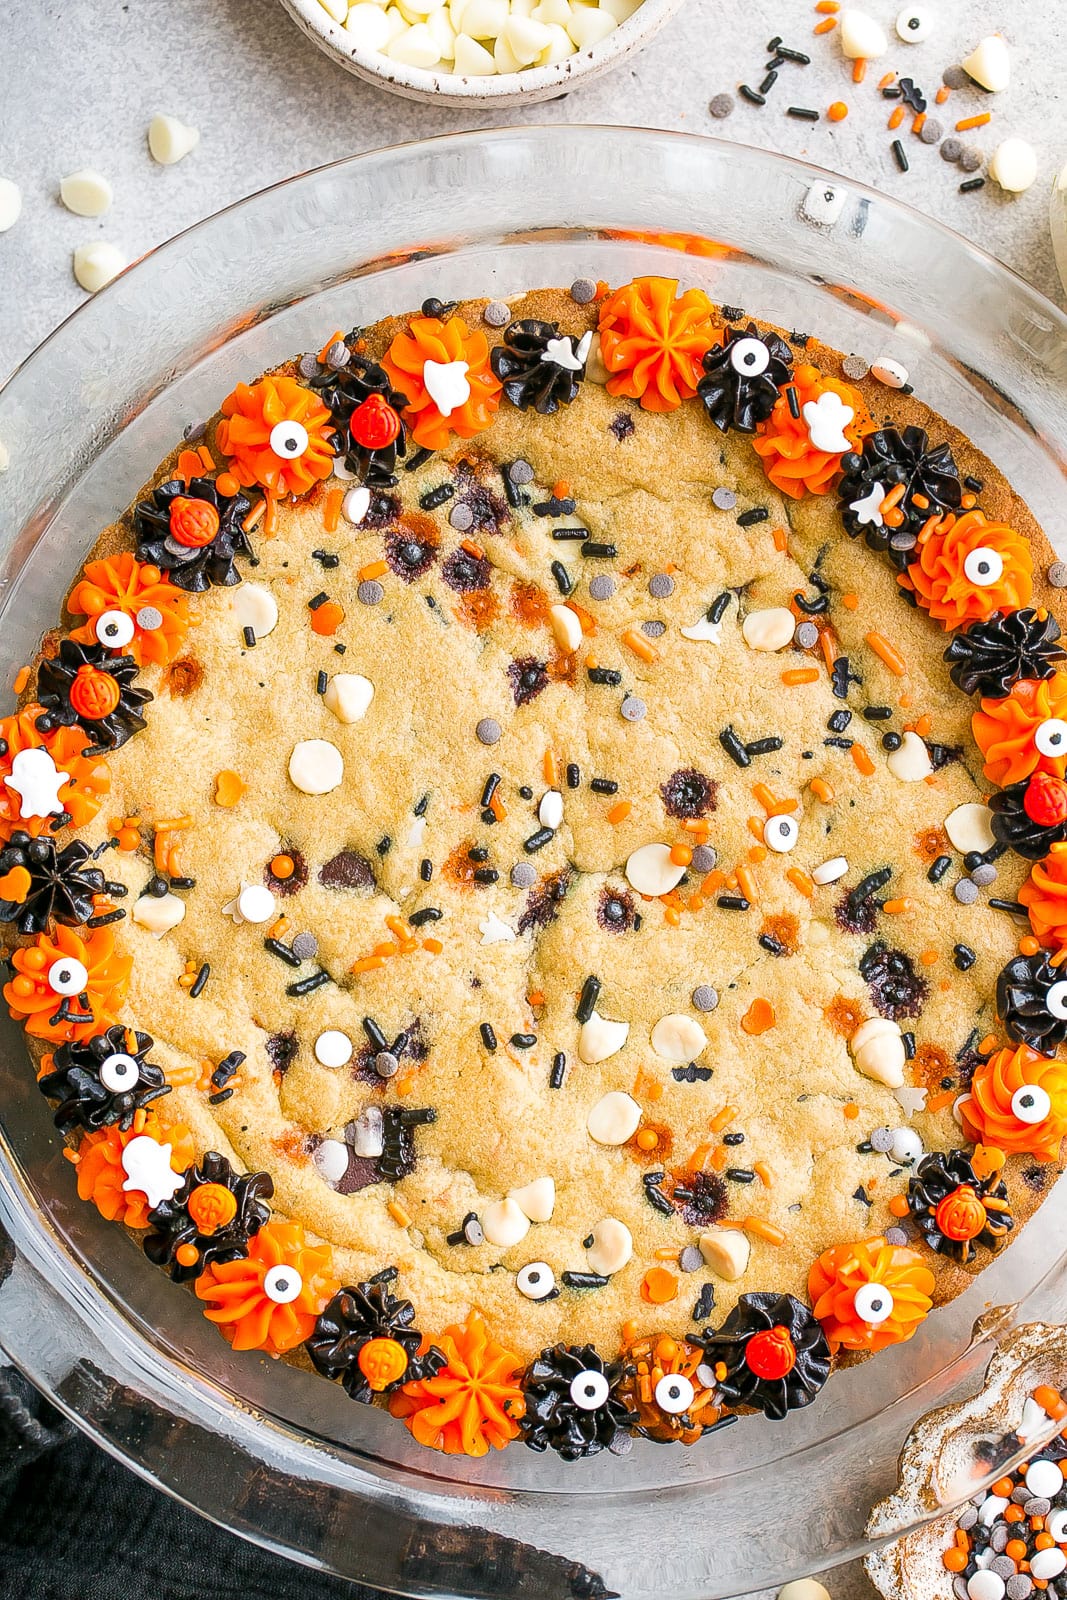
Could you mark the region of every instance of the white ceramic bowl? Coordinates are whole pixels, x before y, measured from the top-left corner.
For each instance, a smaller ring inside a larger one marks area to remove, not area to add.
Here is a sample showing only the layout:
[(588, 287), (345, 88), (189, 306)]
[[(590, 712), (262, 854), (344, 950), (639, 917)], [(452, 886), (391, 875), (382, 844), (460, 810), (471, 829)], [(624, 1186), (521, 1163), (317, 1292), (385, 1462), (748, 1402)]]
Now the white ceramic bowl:
[(416, 101), (458, 106), (483, 106), (486, 110), (554, 99), (580, 79), (591, 79), (614, 67), (644, 45), (681, 6), (685, 0), (644, 0), (635, 12), (603, 40), (550, 66), (532, 67), (521, 72), (488, 76), (466, 76), (408, 66), (378, 52), (360, 48), (317, 0), (279, 0), (303, 32), (343, 67), (366, 81)]

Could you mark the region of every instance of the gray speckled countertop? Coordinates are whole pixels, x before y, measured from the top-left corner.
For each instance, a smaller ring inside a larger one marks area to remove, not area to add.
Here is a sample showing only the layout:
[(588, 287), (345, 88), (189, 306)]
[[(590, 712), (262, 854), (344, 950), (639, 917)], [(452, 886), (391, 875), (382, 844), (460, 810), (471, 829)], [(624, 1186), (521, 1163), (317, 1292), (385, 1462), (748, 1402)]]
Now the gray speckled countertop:
[[(993, 123), (964, 137), (987, 154), (1009, 133), (1028, 138), (1040, 152), (1040, 179), (1026, 195), (1010, 199), (991, 184), (976, 194), (959, 194), (962, 173), (904, 132), (912, 169), (900, 173), (891, 154), (887, 112), (873, 81), (855, 87), (833, 36), (812, 39), (813, 12), (808, 0), (690, 0), (648, 49), (606, 77), (546, 105), (480, 115), (416, 104), (373, 89), (344, 73), (304, 38), (272, 0), (0, 0), (0, 173), (23, 189), (23, 217), (0, 241), (0, 376), (10, 370), (85, 297), (70, 274), (72, 249), (95, 238), (111, 240), (132, 259), (214, 210), (292, 173), (379, 145), (504, 123), (626, 122), (705, 133), (798, 154), (887, 191), (959, 230), (1062, 303), (1047, 227), (1048, 198), (1055, 174), (1067, 158), (1067, 8), (1041, 0), (923, 0), (936, 19), (932, 35), (922, 46), (893, 45), (886, 64), (911, 75), (932, 95), (944, 69), (990, 31), (1003, 31), (1011, 44), (1013, 84), (1005, 94), (988, 99), (975, 89), (958, 92), (944, 108), (930, 107), (949, 133), (957, 118), (990, 108)], [(813, 56), (811, 67), (784, 70), (766, 108), (738, 103), (730, 118), (714, 122), (707, 112), (710, 96), (762, 78), (766, 42), (774, 33)], [(81, 165), (99, 168), (115, 186), (115, 207), (101, 220), (74, 218), (58, 204), (58, 180)], [(164, 170), (149, 159), (144, 130), (157, 111), (166, 111), (201, 128), (200, 147), (180, 165)], [(835, 1600), (867, 1600), (874, 1594), (856, 1564), (825, 1577)], [(808, 124), (786, 118), (788, 103), (824, 109), (840, 98), (852, 107), (845, 122)], [(866, 7), (891, 31), (899, 0), (866, 0)]]

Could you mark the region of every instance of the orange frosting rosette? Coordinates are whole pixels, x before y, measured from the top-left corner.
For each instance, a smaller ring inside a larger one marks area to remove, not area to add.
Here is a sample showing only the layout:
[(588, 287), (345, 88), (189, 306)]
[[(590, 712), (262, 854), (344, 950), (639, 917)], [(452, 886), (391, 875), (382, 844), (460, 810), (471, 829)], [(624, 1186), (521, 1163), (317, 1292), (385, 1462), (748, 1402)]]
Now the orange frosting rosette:
[(1046, 947), (1059, 950), (1067, 947), (1067, 843), (1055, 843), (1044, 861), (1032, 865), (1029, 880), (1019, 889), (1018, 900), (1027, 907), (1032, 932)]
[[(109, 926), (87, 931), (83, 937), (73, 929), (58, 924), (51, 935), (41, 932), (33, 944), (16, 949), (10, 957), (15, 974), (4, 987), (3, 996), (14, 1019), (21, 1021), (28, 1035), (58, 1042), (81, 1042), (103, 1032), (117, 1022), (117, 1012), (125, 1000), (133, 958), (115, 954), (113, 929)], [(54, 966), (65, 967), (71, 960), (82, 964), (87, 974), (85, 985), (75, 993), (64, 996), (49, 983), (49, 973)], [(61, 1009), (74, 1020), (50, 1021)], [(81, 1002), (84, 994), (88, 1008)]]
[(854, 414), (842, 431), (850, 449), (859, 449), (863, 436), (872, 429), (873, 424), (860, 392), (845, 382), (824, 374), (810, 363), (796, 366), (791, 386), (796, 392), (798, 416), (794, 418), (786, 394), (780, 395), (768, 419), (760, 425), (752, 445), (762, 459), (767, 477), (781, 492), (799, 500), (805, 493), (820, 494), (828, 493), (839, 477), (842, 452), (834, 453), (817, 447), (812, 441), (803, 410), (805, 405), (818, 402), (824, 394), (835, 394)]
[[(995, 611), (1013, 610), (1029, 604), (1032, 592), (1032, 560), (1028, 542), (1005, 523), (989, 521), (981, 510), (975, 509), (956, 516), (950, 513), (928, 521), (919, 537), (917, 559), (897, 579), (901, 585), (914, 591), (918, 603), (947, 629), (955, 629), (973, 620), (985, 620)], [(984, 564), (990, 570), (977, 582), (975, 572), (966, 570)], [(978, 556), (976, 564), (967, 560), (977, 551), (990, 552), (993, 559)]]
[[(328, 409), (313, 392), (287, 376), (266, 376), (250, 387), (240, 382), (220, 407), (223, 416), (216, 433), (219, 448), (228, 458), (229, 470), (243, 487), (258, 485), (273, 494), (302, 494), (332, 474), (336, 451), (330, 439), (335, 428)], [(271, 443), (273, 429), (285, 422), (297, 423), (307, 435), (307, 447), (294, 456), (277, 454)]]
[[(402, 415), (416, 445), (429, 450), (447, 449), (452, 434), (465, 440), (486, 429), (499, 405), (502, 385), (490, 369), (488, 340), (481, 331), (472, 332), (461, 318), (453, 315), (446, 321), (432, 317), (416, 316), (411, 319), (407, 330), (396, 333), (382, 362), (394, 388), (406, 396), (408, 403)], [(469, 391), (468, 398), (445, 414), (438, 408), (424, 380), (427, 361), (442, 366), (463, 362)]]
[(695, 395), (705, 352), (718, 341), (710, 300), (700, 289), (691, 289), (677, 297), (678, 280), (644, 276), (615, 291), (602, 301), (599, 317), (600, 354), (610, 375), (607, 386), (609, 393), (639, 400), (643, 409), (655, 412), (671, 411)]
[(124, 1190), (127, 1175), (122, 1163), (123, 1150), (133, 1139), (142, 1135), (171, 1146), (170, 1164), (175, 1172), (184, 1172), (195, 1160), (195, 1148), (190, 1131), (183, 1125), (174, 1125), (164, 1129), (152, 1110), (138, 1110), (130, 1127), (123, 1132), (116, 1124), (85, 1135), (75, 1155), (79, 1198), (92, 1201), (106, 1221), (119, 1221), (136, 1230), (149, 1227), (149, 1209), (147, 1197), (142, 1190)]
[(235, 1350), (261, 1349), (277, 1357), (294, 1349), (310, 1335), (319, 1314), (339, 1287), (329, 1246), (308, 1244), (300, 1223), (271, 1220), (250, 1239), (248, 1256), (236, 1261), (212, 1263), (195, 1281), (196, 1296), (207, 1303), (204, 1316), (215, 1323)]
[[(189, 627), (188, 596), (165, 578), (158, 567), (140, 562), (128, 551), (87, 563), (67, 602), (69, 611), (89, 619), (83, 626), (72, 631), (71, 637), (80, 643), (96, 643), (95, 620), (107, 611), (121, 611), (134, 622), (134, 637), (124, 649), (142, 666), (151, 663), (166, 665), (178, 654)], [(146, 629), (137, 620), (138, 614), (150, 609), (158, 613), (161, 619), (159, 627)]]
[(874, 1352), (911, 1338), (931, 1308), (935, 1277), (919, 1253), (906, 1246), (888, 1244), (882, 1236), (829, 1248), (820, 1255), (809, 1272), (808, 1291), (815, 1316), (819, 1319), (832, 1349), (843, 1348)]
[(392, 1415), (403, 1418), (417, 1443), (449, 1453), (483, 1457), (491, 1447), (501, 1449), (520, 1434), (518, 1420), (524, 1414), (525, 1404), (520, 1380), (523, 1364), (519, 1357), (493, 1341), (481, 1316), (473, 1311), (464, 1325), (450, 1325), (434, 1343), (446, 1355), (446, 1365), (434, 1376), (405, 1384), (390, 1397), (389, 1408)]
[(961, 1102), (960, 1111), (967, 1138), (1010, 1154), (1029, 1154), (1039, 1160), (1057, 1161), (1061, 1142), (1067, 1131), (1067, 1062), (1045, 1057), (1025, 1044), (1002, 1048), (976, 1067), (972, 1080), (970, 1097)]
[(1057, 670), (1051, 678), (1042, 681), (1027, 679), (1017, 680), (1006, 697), (997, 699), (983, 698), (971, 721), (974, 737), (985, 758), (984, 775), (1000, 787), (1020, 781), (1038, 770), (1062, 778), (1067, 770), (1067, 736), (1063, 740), (1063, 753), (1045, 753), (1035, 741), (1043, 722), (1052, 719), (1067, 720), (1067, 674)]
[(86, 758), (80, 753), (93, 742), (81, 726), (59, 727), (42, 736), (34, 724), (44, 712), (40, 704), (30, 703), (17, 714), (0, 719), (0, 737), (8, 746), (0, 761), (0, 842), (6, 841), (15, 830), (22, 830), (35, 837), (52, 830), (53, 817), (20, 816), (22, 797), (7, 785), (15, 756), (24, 750), (47, 748), (58, 771), (68, 773), (68, 781), (58, 789), (58, 798), (71, 818), (71, 827), (82, 827), (97, 813), (103, 798), (110, 790), (110, 773), (106, 762), (98, 757)]

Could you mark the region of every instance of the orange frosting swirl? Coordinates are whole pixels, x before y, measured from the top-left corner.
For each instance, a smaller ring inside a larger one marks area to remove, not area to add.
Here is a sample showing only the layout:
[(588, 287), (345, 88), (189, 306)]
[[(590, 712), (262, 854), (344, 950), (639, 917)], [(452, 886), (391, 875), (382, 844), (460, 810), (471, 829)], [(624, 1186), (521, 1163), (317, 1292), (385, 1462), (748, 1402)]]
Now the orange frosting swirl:
[[(996, 610), (1013, 610), (1030, 604), (1032, 589), (1032, 559), (1027, 541), (1006, 524), (989, 521), (981, 510), (975, 509), (956, 516), (949, 514), (929, 520), (920, 534), (917, 558), (897, 580), (902, 586), (913, 590), (919, 603), (948, 630), (974, 620), (985, 620)], [(995, 582), (978, 585), (965, 572), (967, 557), (980, 548), (994, 551), (1002, 563), (1002, 570)]]
[[(15, 950), (10, 958), (15, 974), (2, 991), (12, 1017), (21, 1021), (28, 1035), (58, 1042), (83, 1041), (103, 1032), (117, 1022), (117, 1012), (125, 1000), (133, 957), (115, 955), (113, 929), (109, 926), (92, 930), (81, 937), (76, 930), (58, 924), (51, 935), (42, 932), (33, 944)], [(49, 985), (48, 976), (51, 966), (66, 957), (80, 962), (88, 972), (85, 987), (77, 994), (63, 997)], [(50, 1021), (61, 1009), (75, 1020)]]
[(418, 1443), (447, 1453), (481, 1457), (491, 1448), (502, 1449), (520, 1433), (518, 1420), (524, 1414), (525, 1404), (520, 1379), (524, 1362), (492, 1339), (481, 1316), (473, 1311), (464, 1325), (450, 1325), (434, 1343), (446, 1355), (446, 1364), (436, 1376), (407, 1383), (390, 1397), (389, 1408), (393, 1415), (402, 1418)]
[[(131, 552), (122, 552), (107, 558), (87, 563), (68, 600), (68, 608), (72, 614), (85, 616), (88, 620), (82, 627), (72, 630), (71, 637), (81, 643), (96, 643), (95, 622), (106, 611), (121, 611), (134, 622), (134, 637), (124, 649), (142, 666), (149, 663), (166, 665), (178, 654), (189, 627), (188, 596), (164, 577), (158, 567), (138, 562)], [(159, 612), (161, 620), (159, 627), (144, 629), (137, 620), (139, 613), (149, 609)]]
[[(430, 450), (446, 449), (453, 434), (465, 440), (486, 429), (500, 402), (502, 386), (489, 367), (489, 344), (483, 332), (470, 330), (462, 319), (454, 315), (446, 321), (430, 317), (413, 316), (406, 331), (396, 333), (382, 362), (393, 386), (408, 398), (402, 417), (417, 445)], [(440, 365), (464, 362), (469, 390), (468, 399), (444, 416), (434, 401), (425, 383), (425, 367), (428, 360)]]
[[(331, 439), (334, 427), (329, 411), (314, 392), (286, 376), (266, 376), (250, 387), (240, 382), (220, 407), (223, 416), (216, 433), (219, 448), (228, 458), (229, 470), (243, 487), (257, 485), (274, 494), (302, 494), (332, 474), (335, 452)], [(308, 443), (304, 452), (291, 458), (278, 455), (271, 446), (272, 430), (281, 422), (298, 422), (306, 431)]]
[(1046, 860), (1032, 865), (1029, 878), (1019, 891), (1018, 900), (1028, 908), (1030, 924), (1034, 935), (1048, 948), (1061, 949), (1067, 946), (1067, 843), (1057, 843), (1052, 845)]
[[(892, 1344), (909, 1340), (931, 1308), (935, 1278), (921, 1255), (907, 1246), (889, 1245), (883, 1237), (834, 1246), (821, 1253), (809, 1273), (808, 1291), (816, 1318), (820, 1320), (831, 1347), (876, 1352)], [(891, 1296), (892, 1310), (880, 1322), (865, 1320), (856, 1304), (857, 1292), (869, 1285), (879, 1286)]]
[(1062, 754), (1044, 754), (1035, 743), (1035, 737), (1042, 723), (1050, 718), (1067, 719), (1067, 674), (1057, 670), (1049, 680), (1019, 679), (1003, 699), (982, 699), (971, 720), (974, 737), (986, 760), (984, 775), (1000, 787), (1020, 781), (1038, 770), (1062, 778), (1067, 770), (1067, 739)]
[(58, 789), (58, 798), (71, 818), (71, 826), (77, 828), (85, 825), (98, 811), (103, 798), (110, 790), (110, 772), (106, 762), (98, 757), (86, 758), (80, 753), (93, 742), (81, 726), (59, 727), (42, 736), (34, 722), (44, 712), (40, 704), (30, 703), (20, 713), (0, 719), (0, 739), (6, 742), (7, 750), (0, 760), (0, 842), (6, 841), (15, 830), (22, 830), (35, 837), (50, 831), (54, 817), (21, 817), (20, 812), (22, 802), (20, 794), (7, 786), (15, 756), (24, 750), (46, 748), (52, 756), (58, 771), (68, 773), (68, 781)]
[(147, 1197), (143, 1191), (123, 1189), (128, 1176), (121, 1162), (124, 1149), (135, 1138), (142, 1135), (152, 1138), (158, 1143), (171, 1145), (170, 1165), (175, 1172), (183, 1172), (195, 1160), (195, 1148), (191, 1132), (183, 1125), (174, 1125), (164, 1129), (152, 1110), (138, 1110), (130, 1127), (123, 1132), (117, 1125), (86, 1134), (78, 1148), (75, 1159), (79, 1198), (93, 1202), (106, 1221), (119, 1221), (136, 1230), (149, 1227), (149, 1209)]
[[(194, 1284), (196, 1295), (207, 1304), (203, 1315), (218, 1325), (220, 1331), (235, 1350), (261, 1349), (275, 1356), (283, 1355), (304, 1341), (312, 1332), (317, 1317), (338, 1288), (330, 1246), (308, 1244), (300, 1223), (271, 1220), (250, 1239), (248, 1256), (236, 1261), (211, 1263)], [(295, 1298), (280, 1302), (269, 1294), (271, 1270), (283, 1267), (299, 1275), (300, 1289)]]
[[(1057, 1161), (1062, 1140), (1067, 1131), (1067, 1063), (1046, 1057), (1024, 1044), (1014, 1047), (1004, 1047), (975, 1068), (970, 1096), (959, 1105), (965, 1132), (972, 1141), (990, 1145), (1009, 1154), (1029, 1154), (1039, 1160)], [(1012, 1101), (1018, 1090), (1034, 1086), (1049, 1097), (1049, 1112), (1041, 1121), (1027, 1122), (1013, 1112)]]
[(599, 317), (600, 354), (610, 375), (607, 386), (609, 393), (639, 400), (644, 410), (668, 412), (695, 395), (705, 352), (719, 340), (712, 318), (712, 304), (703, 290), (691, 289), (677, 297), (678, 280), (644, 276), (615, 291), (602, 301)]
[(873, 426), (862, 395), (849, 384), (824, 374), (811, 364), (801, 364), (795, 370), (791, 386), (795, 389), (800, 415), (794, 418), (786, 394), (780, 395), (767, 421), (760, 425), (753, 446), (763, 460), (767, 477), (781, 492), (799, 500), (805, 493), (824, 494), (830, 490), (840, 475), (841, 454), (821, 450), (812, 443), (803, 413), (804, 404), (817, 402), (827, 391), (836, 394), (853, 412), (853, 419), (843, 430), (851, 449), (858, 449), (862, 438)]

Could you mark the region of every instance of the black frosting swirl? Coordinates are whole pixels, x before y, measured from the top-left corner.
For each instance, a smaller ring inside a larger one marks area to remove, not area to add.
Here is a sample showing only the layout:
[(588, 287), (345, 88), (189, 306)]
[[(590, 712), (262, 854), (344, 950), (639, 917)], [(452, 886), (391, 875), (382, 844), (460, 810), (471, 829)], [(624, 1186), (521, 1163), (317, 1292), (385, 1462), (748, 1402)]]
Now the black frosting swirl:
[(59, 850), (53, 838), (46, 835), (35, 839), (23, 830), (16, 830), (0, 851), (0, 877), (19, 866), (29, 874), (30, 885), (22, 902), (0, 898), (0, 922), (12, 922), (19, 933), (32, 935), (44, 931), (52, 919), (67, 926), (83, 925), (93, 914), (93, 895), (103, 892), (105, 876), (98, 868), (85, 865), (93, 858), (90, 849), (83, 841), (75, 839)]
[[(697, 383), (697, 392), (712, 422), (723, 434), (732, 429), (745, 433), (754, 433), (758, 424), (769, 417), (783, 387), (789, 383), (792, 373), (792, 351), (784, 340), (772, 332), (763, 333), (750, 321), (745, 328), (731, 327), (725, 329), (723, 343), (708, 350), (703, 357), (704, 377)], [(769, 364), (759, 373), (740, 372), (733, 364), (732, 348), (742, 339), (759, 341), (767, 348)]]
[(952, 682), (966, 694), (992, 698), (1005, 698), (1018, 679), (1045, 680), (1054, 674), (1057, 662), (1067, 657), (1067, 650), (1059, 643), (1061, 631), (1056, 619), (1048, 611), (1040, 616), (1033, 607), (1007, 612), (996, 612), (987, 619), (972, 622), (967, 628), (956, 632), (944, 654), (944, 660), (950, 664)]
[[(198, 1163), (186, 1169), (183, 1183), (171, 1199), (162, 1202), (149, 1213), (151, 1230), (144, 1239), (144, 1252), (155, 1265), (168, 1267), (173, 1281), (182, 1282), (196, 1277), (213, 1263), (232, 1261), (247, 1256), (249, 1241), (271, 1217), (267, 1202), (274, 1192), (273, 1181), (267, 1173), (237, 1174), (225, 1156), (209, 1150)], [(208, 1233), (202, 1232), (188, 1210), (192, 1192), (206, 1184), (219, 1185), (233, 1194), (237, 1206), (233, 1219)], [(178, 1250), (191, 1244), (198, 1252), (196, 1261), (184, 1265), (177, 1257)]]
[[(1067, 1041), (1067, 976), (1062, 969), (1052, 966), (1047, 951), (1040, 950), (1031, 956), (1018, 955), (1005, 965), (998, 977), (996, 991), (997, 1013), (1010, 1037), (1047, 1054), (1053, 1054), (1056, 1047)], [(1064, 1016), (1056, 1015), (1049, 1005), (1049, 992), (1058, 985), (1060, 993), (1055, 998), (1056, 1007), (1063, 1010)]]
[[(179, 478), (158, 486), (147, 499), (138, 503), (133, 514), (138, 559), (154, 564), (167, 573), (176, 586), (188, 592), (201, 593), (213, 586), (233, 586), (241, 580), (235, 564), (235, 557), (251, 558), (252, 547), (242, 525), (252, 504), (241, 492), (231, 496), (221, 495), (212, 479), (201, 477), (192, 479), (187, 487)], [(192, 548), (186, 547), (170, 537), (170, 505), (178, 497), (202, 500), (214, 507), (219, 517), (219, 529), (208, 545)]]
[(503, 335), (504, 343), (491, 349), (490, 362), (493, 373), (501, 381), (508, 400), (521, 410), (533, 409), (541, 415), (553, 415), (561, 406), (571, 404), (579, 392), (579, 386), (585, 375), (585, 361), (576, 371), (547, 358), (549, 342), (564, 337), (576, 360), (579, 342), (574, 336), (562, 336), (558, 323), (523, 318), (509, 324)]
[[(576, 1346), (561, 1343), (544, 1349), (527, 1370), (525, 1378), (526, 1413), (521, 1423), (525, 1443), (537, 1452), (553, 1449), (563, 1460), (573, 1461), (597, 1454), (606, 1448), (617, 1448), (638, 1416), (630, 1410), (618, 1389), (626, 1371), (622, 1362), (606, 1362), (593, 1345)], [(608, 1387), (605, 1399), (590, 1410), (578, 1405), (572, 1395), (572, 1383), (584, 1373), (595, 1373), (605, 1378)]]
[[(999, 1208), (1007, 1203), (1007, 1190), (998, 1173), (993, 1173), (982, 1181), (977, 1177), (967, 1152), (959, 1149), (948, 1152), (933, 1152), (922, 1158), (909, 1181), (906, 1197), (910, 1213), (918, 1226), (927, 1245), (937, 1253), (950, 1256), (964, 1266), (973, 1260), (980, 1245), (995, 1251), (1001, 1247), (1014, 1224), (1010, 1210)], [(988, 1199), (998, 1203), (995, 1208), (985, 1210), (986, 1226), (971, 1240), (960, 1240), (947, 1237), (939, 1227), (936, 1214), (940, 1203), (961, 1186), (971, 1188), (984, 1206)]]
[[(339, 1379), (348, 1396), (357, 1401), (370, 1404), (376, 1392), (390, 1392), (402, 1384), (436, 1374), (447, 1361), (443, 1353), (432, 1345), (420, 1358), (421, 1333), (413, 1326), (415, 1313), (411, 1303), (392, 1294), (384, 1282), (372, 1280), (340, 1289), (323, 1309), (305, 1346), (317, 1370), (329, 1379)], [(359, 1366), (359, 1353), (372, 1339), (390, 1338), (402, 1347), (409, 1363), (401, 1376), (381, 1390), (375, 1391)]]
[[(717, 1390), (727, 1404), (749, 1406), (778, 1421), (790, 1411), (810, 1404), (827, 1380), (831, 1365), (831, 1351), (821, 1324), (801, 1301), (791, 1295), (761, 1292), (742, 1295), (719, 1329), (696, 1338), (706, 1351), (707, 1364), (715, 1370)], [(777, 1327), (786, 1328), (796, 1353), (795, 1364), (783, 1378), (766, 1379), (753, 1372), (744, 1358), (751, 1337)], [(725, 1368), (724, 1376), (718, 1377), (719, 1367)]]
[(989, 801), (991, 813), (990, 825), (996, 841), (1007, 845), (1028, 861), (1038, 861), (1044, 859), (1053, 844), (1067, 841), (1067, 822), (1048, 825), (1037, 823), (1026, 812), (1024, 801), (1031, 780), (1024, 779), (995, 793)]
[[(161, 1068), (145, 1059), (154, 1044), (150, 1035), (115, 1024), (104, 1033), (84, 1043), (67, 1043), (59, 1046), (53, 1054), (52, 1069), (38, 1080), (38, 1087), (47, 1098), (58, 1102), (54, 1115), (55, 1126), (65, 1132), (77, 1126), (90, 1132), (116, 1123), (124, 1132), (131, 1126), (135, 1113), (170, 1091)], [(127, 1055), (137, 1063), (137, 1078), (130, 1088), (117, 1091), (107, 1088), (99, 1076), (104, 1063), (114, 1054)]]
[[(901, 430), (890, 426), (864, 436), (861, 452), (850, 451), (841, 458), (844, 475), (838, 487), (840, 509), (844, 526), (851, 537), (863, 536), (870, 549), (888, 554), (898, 568), (904, 571), (912, 557), (916, 532), (931, 515), (958, 508), (963, 497), (958, 468), (947, 444), (930, 447), (926, 430), (911, 425)], [(906, 492), (897, 505), (905, 520), (896, 528), (861, 523), (851, 507), (855, 502), (868, 498), (879, 483), (886, 493), (903, 483)]]
[[(336, 430), (334, 443), (348, 470), (354, 473), (360, 482), (373, 489), (391, 488), (397, 483), (397, 463), (407, 454), (407, 432), (403, 411), (408, 402), (404, 394), (393, 387), (385, 369), (375, 362), (350, 349), (348, 363), (339, 371), (328, 370), (311, 380), (310, 387), (317, 389), (323, 402), (330, 411)], [(396, 412), (400, 425), (398, 437), (388, 445), (372, 450), (353, 441), (350, 429), (352, 414), (371, 396), (378, 396)]]
[[(36, 719), (36, 727), (42, 734), (60, 726), (81, 726), (101, 749), (115, 750), (147, 725), (139, 709), (154, 698), (150, 692), (133, 684), (139, 670), (134, 657), (127, 655), (117, 656), (98, 643), (82, 644), (68, 637), (61, 640), (56, 656), (39, 663), (36, 695), (44, 710)], [(119, 692), (119, 699), (113, 711), (98, 719), (76, 711), (71, 699), (72, 686), (82, 666), (88, 666), (114, 679)]]

